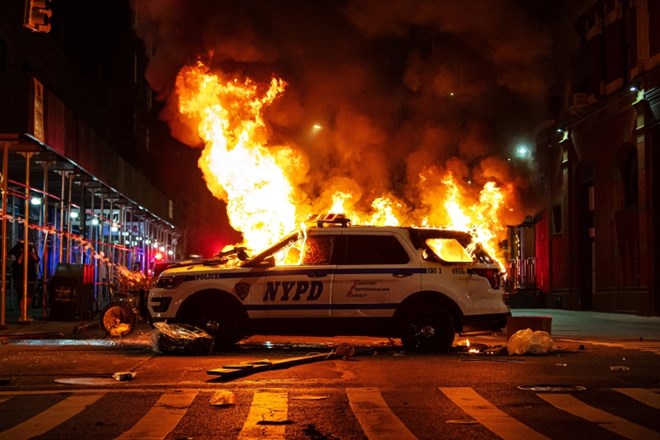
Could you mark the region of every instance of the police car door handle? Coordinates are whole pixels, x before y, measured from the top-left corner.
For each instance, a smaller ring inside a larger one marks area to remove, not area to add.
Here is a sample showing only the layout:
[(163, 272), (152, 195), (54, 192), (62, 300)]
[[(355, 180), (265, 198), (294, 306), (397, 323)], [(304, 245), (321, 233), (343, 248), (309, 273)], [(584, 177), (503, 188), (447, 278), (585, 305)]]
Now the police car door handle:
[(317, 278), (326, 277), (328, 273), (324, 272), (311, 272), (307, 274), (308, 277), (313, 278)]
[(405, 272), (401, 271), (403, 272), (396, 272), (392, 273), (392, 276), (397, 278), (401, 278), (411, 276), (414, 274), (411, 272)]

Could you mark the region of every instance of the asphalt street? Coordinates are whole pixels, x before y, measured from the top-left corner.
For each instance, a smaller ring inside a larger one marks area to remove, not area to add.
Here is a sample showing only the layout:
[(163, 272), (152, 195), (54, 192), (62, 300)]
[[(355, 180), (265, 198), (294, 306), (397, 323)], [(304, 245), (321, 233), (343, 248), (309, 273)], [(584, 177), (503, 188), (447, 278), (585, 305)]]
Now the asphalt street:
[[(512, 309), (512, 318), (541, 318), (536, 321), (543, 322), (550, 326), (550, 332), (553, 338), (622, 339), (629, 340), (660, 341), (660, 316), (642, 316), (627, 314), (586, 311), (575, 311), (559, 309)], [(45, 319), (36, 319), (28, 323), (18, 323), (18, 311), (7, 311), (4, 328), (0, 328), (0, 338), (15, 339), (80, 338), (98, 331), (98, 319), (79, 321), (56, 321)], [(141, 328), (149, 328), (148, 323), (141, 323)], [(499, 335), (506, 338), (506, 329)], [(522, 323), (535, 321), (522, 319)], [(542, 330), (545, 328), (531, 328), (535, 330)]]

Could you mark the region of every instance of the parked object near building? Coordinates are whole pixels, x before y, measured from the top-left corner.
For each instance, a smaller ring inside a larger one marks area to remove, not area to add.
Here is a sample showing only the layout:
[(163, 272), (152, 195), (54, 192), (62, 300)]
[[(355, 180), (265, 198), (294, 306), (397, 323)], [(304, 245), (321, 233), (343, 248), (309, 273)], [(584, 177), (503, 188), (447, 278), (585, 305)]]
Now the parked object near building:
[(48, 290), (50, 294), (50, 301), (51, 307), (50, 318), (54, 320), (67, 321), (90, 319), (96, 311), (93, 294), (94, 281), (93, 266), (89, 265), (75, 264), (59, 264), (56, 269), (54, 276), (50, 279)]

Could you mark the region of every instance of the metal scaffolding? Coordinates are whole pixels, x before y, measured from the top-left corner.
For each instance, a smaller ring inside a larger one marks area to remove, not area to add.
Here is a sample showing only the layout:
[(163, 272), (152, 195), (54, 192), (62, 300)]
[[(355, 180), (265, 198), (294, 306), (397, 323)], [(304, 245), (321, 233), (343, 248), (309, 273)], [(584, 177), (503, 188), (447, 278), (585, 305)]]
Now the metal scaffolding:
[[(106, 305), (116, 293), (127, 291), (150, 276), (156, 253), (165, 254), (167, 259), (178, 259), (180, 231), (170, 223), (153, 214), (136, 201), (130, 199), (70, 161), (40, 143), (21, 141), (0, 141), (2, 152), (2, 209), (0, 213), (2, 226), (2, 250), (1, 264), (3, 281), (1, 288), (0, 326), (5, 326), (8, 293), (22, 281), (23, 298), (27, 297), (28, 281), (28, 262), (24, 257), (22, 280), (16, 280), (9, 276), (9, 249), (23, 239), (23, 253), (27, 255), (29, 243), (35, 245), (39, 255), (37, 289), (43, 317), (48, 317), (51, 310), (49, 302), (53, 295), (49, 290), (49, 280), (63, 267), (79, 268), (92, 286), (92, 314)], [(22, 301), (19, 321), (28, 321), (27, 301)]]

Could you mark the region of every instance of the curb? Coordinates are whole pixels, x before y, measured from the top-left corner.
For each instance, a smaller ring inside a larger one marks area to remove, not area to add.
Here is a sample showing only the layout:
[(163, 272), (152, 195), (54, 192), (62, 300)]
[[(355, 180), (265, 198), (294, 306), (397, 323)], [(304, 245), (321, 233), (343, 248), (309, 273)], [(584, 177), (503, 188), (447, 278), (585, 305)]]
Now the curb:
[(37, 332), (28, 332), (18, 333), (0, 334), (0, 341), (7, 340), (12, 340), (35, 339), (59, 339), (64, 338), (64, 334), (62, 332), (46, 331), (39, 331)]

